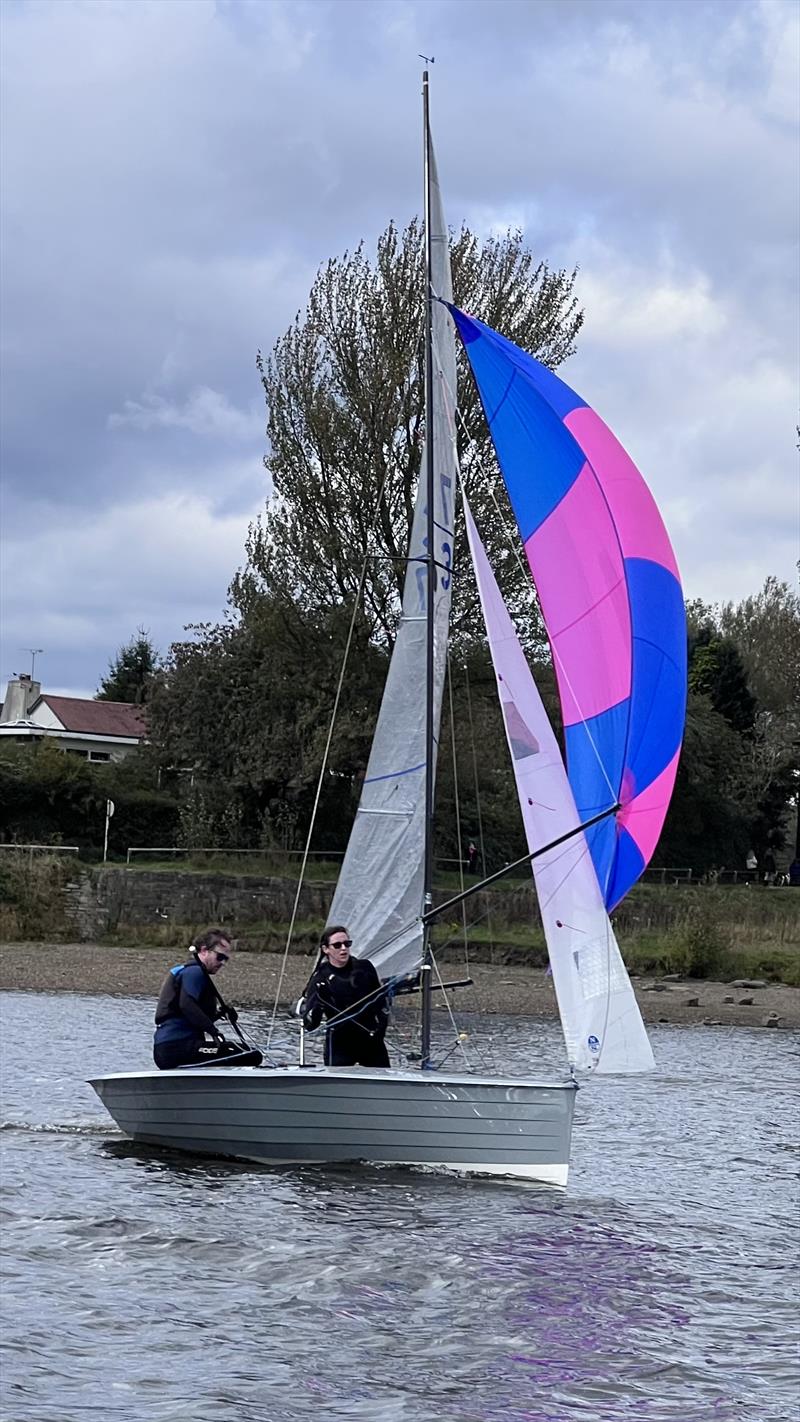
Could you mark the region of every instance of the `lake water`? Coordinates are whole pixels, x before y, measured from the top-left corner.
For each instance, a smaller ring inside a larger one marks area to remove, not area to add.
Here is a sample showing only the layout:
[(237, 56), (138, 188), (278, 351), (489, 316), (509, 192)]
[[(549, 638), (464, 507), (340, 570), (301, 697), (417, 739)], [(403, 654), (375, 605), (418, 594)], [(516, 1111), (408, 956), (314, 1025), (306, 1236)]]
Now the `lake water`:
[[(84, 1079), (98, 1073), (147, 1067), (153, 1004), (131, 999), (5, 994), (2, 1000), (2, 1417), (5, 1422), (306, 1422), (569, 1422), (797, 1422), (798, 1041), (780, 1032), (662, 1027), (651, 1032), (660, 1068), (655, 1078), (592, 1084), (578, 1096), (572, 1173), (567, 1193), (510, 1183), (470, 1181), (398, 1169), (338, 1168), (271, 1169), (161, 1155), (124, 1143)], [(552, 1025), (490, 1018), (469, 1023), (475, 1046), (519, 1073), (560, 1061), (558, 1032)], [(265, 1020), (253, 1012), (245, 1023), (262, 1039)]]

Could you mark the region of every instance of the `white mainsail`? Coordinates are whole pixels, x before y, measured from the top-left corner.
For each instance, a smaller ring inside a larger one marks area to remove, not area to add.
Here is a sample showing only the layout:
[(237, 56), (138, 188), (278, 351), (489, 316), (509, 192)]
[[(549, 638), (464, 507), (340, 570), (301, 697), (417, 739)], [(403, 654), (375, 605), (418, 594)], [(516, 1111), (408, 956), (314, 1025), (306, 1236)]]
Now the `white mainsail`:
[[(414, 968), (421, 961), (424, 882), (427, 570), (425, 566), (427, 509), (423, 474), (416, 500), (400, 621), (357, 814), (329, 915), (329, 922), (345, 924), (353, 937), (355, 954), (370, 958), (384, 977)], [(455, 336), (452, 322), (443, 304), (433, 302), (432, 332), (435, 361), (432, 407), (426, 422), (426, 441), (433, 438), (437, 577), (434, 600), (434, 734), (438, 742), (451, 598), (451, 575), (443, 570), (452, 567), (455, 494), (458, 470), (454, 431), (447, 410), (448, 393), (456, 389)], [(452, 301), (449, 243), (435, 161), (431, 147), (431, 206), (432, 284), (436, 295)], [(426, 469), (426, 446), (422, 447), (421, 470)]]
[[(532, 866), (569, 1061), (576, 1070), (610, 1073), (644, 1072), (655, 1067), (654, 1059), (635, 996), (610, 923), (587, 844), (582, 832), (533, 862)], [(580, 822), (559, 747), (465, 500), (466, 525), (506, 729), (528, 846), (531, 852), (573, 830)]]

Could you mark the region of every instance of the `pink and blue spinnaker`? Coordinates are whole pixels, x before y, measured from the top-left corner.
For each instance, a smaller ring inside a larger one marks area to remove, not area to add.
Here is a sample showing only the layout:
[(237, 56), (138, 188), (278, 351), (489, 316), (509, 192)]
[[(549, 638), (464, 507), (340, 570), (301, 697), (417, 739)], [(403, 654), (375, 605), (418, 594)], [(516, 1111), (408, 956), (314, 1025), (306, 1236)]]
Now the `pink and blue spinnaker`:
[(684, 725), (686, 692), (686, 623), (681, 586), (674, 554), (653, 497), (632, 461), (600, 417), (548, 368), (478, 320), (451, 306), (474, 376), (539, 598), (553, 653), (563, 718), (569, 779), (582, 823), (618, 802), (622, 809), (586, 833), (607, 909), (615, 907), (641, 875), (656, 848), (675, 780)]

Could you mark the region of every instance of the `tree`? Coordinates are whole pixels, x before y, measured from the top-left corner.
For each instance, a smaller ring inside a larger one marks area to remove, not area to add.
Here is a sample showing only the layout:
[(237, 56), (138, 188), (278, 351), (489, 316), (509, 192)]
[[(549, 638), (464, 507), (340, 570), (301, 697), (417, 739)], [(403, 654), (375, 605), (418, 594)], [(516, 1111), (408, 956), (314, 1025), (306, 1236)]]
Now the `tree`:
[(786, 840), (789, 823), (788, 809), (796, 788), (797, 697), (791, 692), (797, 681), (796, 650), (800, 628), (799, 607), (786, 585), (768, 578), (762, 593), (739, 604), (710, 605), (696, 600), (687, 604), (689, 635), (689, 695), (684, 743), (675, 792), (658, 850), (659, 861), (704, 870), (715, 866), (742, 867), (748, 849), (754, 849), (760, 861), (768, 850), (780, 851)]
[[(396, 626), (410, 521), (420, 470), (423, 433), (423, 248), (421, 224), (413, 220), (402, 234), (392, 222), (379, 240), (374, 264), (361, 247), (327, 263), (315, 278), (306, 310), (258, 365), (267, 401), (270, 450), (264, 462), (275, 488), (264, 515), (250, 527), (246, 568), (231, 587), (234, 606), (245, 611), (261, 591), (290, 593), (303, 609), (331, 609), (356, 597), (364, 554), (369, 554), (362, 601), (372, 637), (390, 646)], [(450, 243), (456, 300), (554, 368), (570, 355), (583, 318), (573, 292), (576, 272), (552, 271), (525, 249), (520, 231), (482, 242), (465, 227)], [(512, 524), (504, 493), (495, 488), (496, 466), (478, 398), (460, 356), (457, 436), (464, 480), (509, 606), (523, 613), (531, 630), (529, 643), (541, 643), (541, 633), (532, 618), (529, 582), (510, 552), (509, 534), (491, 503), (496, 493)], [(456, 577), (453, 613), (454, 637), (477, 627), (477, 598), (472, 580)]]
[[(800, 734), (800, 598), (787, 584), (770, 575), (759, 593), (740, 602), (709, 605), (698, 602), (687, 604), (691, 632), (690, 643), (694, 650), (689, 682), (697, 689), (709, 691), (714, 705), (747, 734), (746, 757), (746, 783), (742, 794), (751, 811), (751, 844), (758, 850), (781, 849), (786, 837), (792, 801), (797, 816)], [(746, 677), (747, 695), (740, 694)], [(730, 713), (735, 706), (739, 717)]]
[[(163, 771), (183, 781), (188, 805), (184, 835), (192, 837), (192, 819), (215, 844), (281, 842), (286, 848), (302, 844), (310, 819), (350, 621), (350, 612), (341, 606), (319, 611), (304, 610), (285, 597), (261, 595), (240, 621), (194, 627), (195, 639), (175, 644), (150, 702), (151, 737)], [(366, 620), (358, 617), (354, 628), (346, 693), (337, 718), (317, 820), (317, 848), (344, 849), (369, 751), (372, 730), (385, 674), (385, 654), (371, 644)]]
[(140, 704), (147, 703), (160, 664), (158, 654), (151, 641), (148, 632), (140, 627), (129, 643), (120, 648), (115, 659), (109, 663), (109, 674), (102, 680), (95, 699)]
[(747, 675), (741, 656), (732, 640), (717, 635), (712, 625), (705, 625), (689, 638), (689, 659), (688, 680), (690, 689), (700, 695), (706, 695), (714, 709), (740, 734), (752, 733), (756, 721), (757, 701), (750, 688)]
[(792, 718), (795, 736), (800, 734), (800, 596), (785, 583), (770, 575), (759, 594), (736, 603), (723, 603), (718, 610), (718, 622), (721, 632), (736, 644), (761, 710), (775, 716)]
[(689, 691), (685, 731), (675, 789), (657, 850), (657, 862), (673, 868), (691, 867), (695, 873), (704, 873), (711, 869), (743, 867), (746, 854), (752, 844), (751, 815), (746, 804), (746, 754), (741, 737), (730, 723), (713, 705), (707, 694)]

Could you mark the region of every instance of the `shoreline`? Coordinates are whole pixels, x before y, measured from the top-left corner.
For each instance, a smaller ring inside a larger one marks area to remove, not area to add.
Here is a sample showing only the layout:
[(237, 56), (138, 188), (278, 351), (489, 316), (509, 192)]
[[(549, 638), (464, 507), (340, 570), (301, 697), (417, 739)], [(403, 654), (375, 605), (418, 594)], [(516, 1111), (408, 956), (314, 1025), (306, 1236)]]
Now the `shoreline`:
[[(164, 975), (181, 957), (175, 950), (152, 947), (137, 949), (94, 944), (53, 944), (33, 942), (0, 944), (0, 991), (14, 991), (146, 997), (156, 1000)], [(800, 1028), (800, 989), (783, 984), (739, 980), (739, 985), (702, 980), (642, 976), (632, 979), (644, 1022), (678, 1025), (714, 1025), (790, 1029)], [(542, 970), (521, 965), (471, 963), (467, 974), (453, 962), (443, 965), (444, 980), (470, 975), (474, 986), (453, 991), (450, 998), (455, 1010), (463, 1012), (556, 1018), (557, 1010), (551, 977)], [(241, 1008), (272, 1008), (284, 959), (281, 954), (239, 951), (226, 969), (220, 985), (227, 1001)], [(315, 961), (311, 955), (289, 955), (280, 989), (280, 1004), (290, 1004), (299, 997)]]

